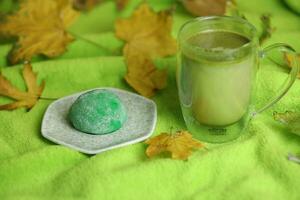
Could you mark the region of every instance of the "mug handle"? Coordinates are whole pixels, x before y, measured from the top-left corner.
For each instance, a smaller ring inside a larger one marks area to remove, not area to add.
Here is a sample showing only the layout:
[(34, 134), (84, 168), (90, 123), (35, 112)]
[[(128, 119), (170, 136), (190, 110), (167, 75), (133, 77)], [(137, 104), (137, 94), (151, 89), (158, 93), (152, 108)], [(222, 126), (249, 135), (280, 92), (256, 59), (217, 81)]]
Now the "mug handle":
[(286, 55), (289, 55), (291, 59), (288, 60), (288, 63), (291, 67), (290, 73), (288, 78), (285, 82), (284, 88), (280, 90), (279, 94), (274, 97), (269, 101), (261, 108), (253, 112), (252, 115), (253, 117), (269, 108), (279, 101), (289, 90), (297, 78), (300, 68), (300, 63), (298, 59), (299, 59), (295, 50), (290, 46), (286, 44), (282, 43), (276, 43), (265, 48), (261, 51), (259, 53), (259, 57), (263, 59), (268, 58), (273, 62), (277, 63), (270, 57), (270, 53), (277, 51), (283, 54), (283, 57), (286, 58)]

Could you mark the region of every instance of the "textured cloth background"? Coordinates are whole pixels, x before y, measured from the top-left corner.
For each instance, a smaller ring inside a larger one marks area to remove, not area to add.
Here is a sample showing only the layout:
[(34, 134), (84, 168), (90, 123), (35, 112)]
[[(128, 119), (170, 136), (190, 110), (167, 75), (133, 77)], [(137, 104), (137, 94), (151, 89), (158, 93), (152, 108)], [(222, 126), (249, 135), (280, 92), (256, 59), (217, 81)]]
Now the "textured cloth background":
[[(296, 153), (300, 152), (300, 137), (290, 134), (285, 127), (272, 120), (272, 112), (275, 110), (280, 112), (285, 110), (300, 111), (300, 83), (298, 79), (290, 92), (275, 106), (252, 121), (246, 133), (237, 140), (230, 143), (215, 145), (207, 144), (208, 149), (195, 152), (188, 161), (178, 161), (160, 157), (150, 160), (145, 155), (146, 144), (139, 143), (92, 156), (85, 155), (63, 146), (57, 145), (43, 138), (40, 131), (43, 114), (51, 101), (40, 100), (36, 106), (27, 114), (24, 108), (10, 112), (4, 111), (0, 112), (0, 199), (136, 199), (207, 199), (290, 199), (300, 199), (300, 165), (287, 161), (286, 156), (288, 152)], [(104, 48), (100, 49), (80, 39), (71, 44), (67, 53), (60, 57), (52, 60), (38, 59), (33, 64), (34, 70), (39, 73), (39, 80), (46, 79), (46, 87), (42, 96), (57, 98), (87, 89), (104, 86), (114, 87), (132, 91), (123, 80), (126, 69), (120, 52), (123, 43), (114, 36), (114, 20), (118, 17), (128, 16), (140, 1), (132, 0), (130, 4), (121, 14), (116, 11), (113, 2), (107, 2), (88, 13), (82, 15), (78, 21), (71, 28), (72, 32), (101, 44)], [(260, 31), (259, 15), (266, 12), (273, 14), (272, 23), (278, 29), (266, 45), (276, 42), (287, 42), (300, 51), (300, 16), (292, 12), (279, 0), (238, 0), (239, 8)], [(169, 69), (168, 88), (157, 93), (154, 99), (158, 107), (158, 121), (154, 135), (167, 131), (172, 127), (176, 130), (186, 129), (181, 114), (175, 81), (175, 72), (176, 64), (175, 57), (156, 60), (158, 67)], [(261, 105), (273, 95), (287, 75), (285, 70), (273, 66), (267, 62), (262, 62), (258, 79), (257, 106)], [(0, 65), (5, 76), (21, 89), (25, 89), (21, 74), (21, 66), (6, 67), (6, 55), (12, 45), (3, 43), (0, 47)], [(175, 38), (180, 25), (192, 17), (179, 5), (175, 12), (173, 33)], [(175, 0), (148, 0), (155, 10), (167, 8)], [(9, 1), (4, 0), (0, 6), (3, 11), (9, 7)], [(7, 98), (0, 97), (0, 103), (10, 102)]]

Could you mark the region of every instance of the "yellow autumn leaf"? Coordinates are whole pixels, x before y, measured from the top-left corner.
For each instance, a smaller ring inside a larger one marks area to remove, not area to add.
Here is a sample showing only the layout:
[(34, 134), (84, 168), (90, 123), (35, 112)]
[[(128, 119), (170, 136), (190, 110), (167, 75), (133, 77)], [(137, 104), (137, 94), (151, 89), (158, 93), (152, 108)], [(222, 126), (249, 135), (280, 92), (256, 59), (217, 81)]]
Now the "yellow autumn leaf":
[(66, 46), (75, 39), (65, 30), (73, 22), (78, 15), (77, 11), (73, 10), (71, 0), (53, 0), (49, 1), (41, 0), (27, 0), (21, 2), (19, 6), (19, 10), (15, 13), (6, 17), (0, 27), (0, 33), (9, 36), (17, 36), (18, 40), (11, 53), (10, 58), (11, 63), (14, 64), (22, 60), (30, 60), (33, 56), (41, 54), (50, 57), (58, 56), (66, 51)]
[(171, 36), (172, 22), (172, 15), (170, 11), (164, 11), (156, 12), (151, 9), (147, 3), (143, 3), (135, 10), (131, 17), (127, 19), (121, 19), (117, 20), (115, 25), (116, 29), (116, 36), (126, 42), (125, 46), (123, 50), (127, 66), (127, 74), (125, 78), (128, 84), (141, 94), (147, 97), (154, 96), (155, 90), (164, 88), (166, 86), (167, 76), (166, 71), (156, 69), (153, 63), (153, 59), (157, 57), (162, 57), (175, 54), (177, 49), (176, 40)]
[(168, 152), (172, 154), (171, 155), (172, 159), (176, 159), (185, 160), (192, 154), (192, 150), (197, 149), (204, 147), (204, 145), (199, 141), (195, 139), (194, 140), (192, 136), (189, 132), (185, 131), (179, 131), (174, 134), (162, 133), (159, 135), (153, 138), (147, 140), (146, 142), (149, 146), (147, 147), (146, 152), (147, 156), (151, 158), (152, 157), (159, 154), (164, 152)]
[(203, 16), (220, 15), (224, 15), (226, 8), (226, 4), (228, 0), (182, 0), (182, 2), (185, 8), (192, 14), (196, 16)]
[[(292, 68), (293, 64), (292, 62), (294, 62), (293, 59), (294, 58), (291, 54), (285, 53), (284, 56), (284, 58), (286, 62), (288, 67), (291, 68)], [(300, 63), (300, 56), (298, 53), (297, 57)], [(300, 73), (296, 76), (299, 78), (300, 78)]]
[(16, 100), (15, 102), (3, 105), (0, 105), (0, 110), (13, 110), (22, 107), (26, 107), (27, 109), (31, 109), (37, 102), (43, 91), (45, 84), (44, 80), (39, 86), (37, 83), (37, 75), (32, 71), (32, 67), (29, 63), (25, 63), (27, 64), (24, 64), (23, 73), (23, 77), (25, 81), (27, 88), (27, 92), (25, 92), (21, 91), (12, 85), (4, 76), (0, 74), (0, 96), (5, 96), (10, 98)]
[(169, 10), (156, 13), (150, 8), (148, 4), (144, 3), (137, 8), (130, 18), (126, 19), (120, 19), (116, 21), (116, 36), (121, 39), (127, 42), (124, 49), (124, 54), (134, 54), (138, 53), (151, 58), (158, 57), (162, 57), (170, 55), (175, 54), (177, 49), (176, 40), (172, 37), (171, 33), (172, 27), (172, 14)]
[(97, 5), (103, 2), (103, 0), (73, 0), (73, 5), (75, 9), (82, 11), (82, 10), (84, 11), (88, 11), (95, 7)]
[(272, 26), (271, 21), (271, 15), (269, 14), (262, 14), (260, 18), (262, 27), (262, 32), (259, 38), (260, 45), (262, 45), (267, 39), (271, 38), (272, 34), (276, 31), (276, 28)]
[(116, 0), (116, 5), (118, 10), (120, 10), (124, 9), (129, 2), (129, 0)]
[(167, 71), (165, 70), (160, 70), (156, 69), (156, 68), (151, 60), (147, 58), (142, 55), (134, 55), (136, 56), (131, 56), (126, 59), (127, 69), (127, 73), (125, 77), (125, 79), (130, 86), (132, 87), (139, 93), (146, 97), (150, 97), (154, 95), (156, 89), (162, 89), (166, 86), (167, 78)]

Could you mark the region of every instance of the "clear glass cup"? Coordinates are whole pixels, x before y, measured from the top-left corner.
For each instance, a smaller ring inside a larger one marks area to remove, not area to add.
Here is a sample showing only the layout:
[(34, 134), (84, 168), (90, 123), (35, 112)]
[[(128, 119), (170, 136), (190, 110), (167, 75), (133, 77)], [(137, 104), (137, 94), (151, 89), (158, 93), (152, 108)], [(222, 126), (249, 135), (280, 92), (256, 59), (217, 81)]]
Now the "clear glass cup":
[[(240, 136), (250, 120), (257, 114), (262, 112), (273, 105), (283, 97), (293, 84), (296, 79), (300, 66), (295, 52), (289, 45), (283, 44), (274, 44), (262, 50), (258, 41), (258, 35), (254, 26), (247, 21), (243, 19), (235, 17), (219, 16), (210, 16), (197, 18), (188, 22), (182, 26), (178, 36), (179, 46), (178, 56), (177, 81), (179, 95), (183, 116), (188, 129), (195, 137), (203, 141), (214, 143), (218, 143), (230, 141)], [(268, 58), (273, 61), (274, 65), (277, 61), (272, 56), (277, 54), (277, 58), (284, 58), (289, 54), (292, 67), (288, 79), (276, 97), (274, 97), (261, 108), (256, 109), (254, 105), (255, 100), (254, 93), (256, 75), (258, 68), (260, 59)], [(212, 31), (227, 31), (232, 33), (236, 33), (246, 38), (250, 41), (237, 48), (225, 49), (206, 49), (196, 44), (191, 44), (188, 40), (193, 36), (202, 32), (209, 32)]]

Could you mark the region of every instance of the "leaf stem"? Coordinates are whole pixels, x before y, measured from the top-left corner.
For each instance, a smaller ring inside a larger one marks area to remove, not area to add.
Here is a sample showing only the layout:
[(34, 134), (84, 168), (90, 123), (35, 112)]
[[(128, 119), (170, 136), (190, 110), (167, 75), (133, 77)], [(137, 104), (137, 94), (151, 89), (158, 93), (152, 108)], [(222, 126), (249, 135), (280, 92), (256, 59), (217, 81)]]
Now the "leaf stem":
[(82, 35), (78, 35), (78, 34), (71, 31), (68, 31), (68, 33), (69, 33), (74, 37), (81, 40), (94, 46), (100, 48), (109, 52), (113, 54), (114, 55), (117, 53), (113, 50), (109, 49), (108, 48), (101, 45), (93, 41), (81, 36)]
[(40, 100), (47, 100), (52, 101), (53, 100), (57, 100), (59, 98), (55, 98), (43, 97), (39, 97)]
[(173, 135), (173, 131), (174, 127), (172, 125), (170, 128), (170, 134)]
[(205, 146), (202, 147), (202, 148), (207, 151), (210, 150)]

